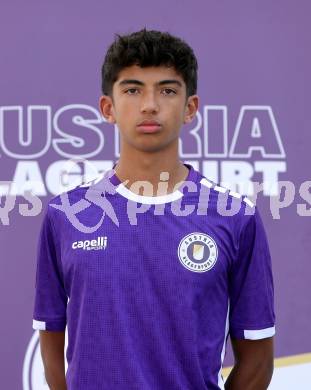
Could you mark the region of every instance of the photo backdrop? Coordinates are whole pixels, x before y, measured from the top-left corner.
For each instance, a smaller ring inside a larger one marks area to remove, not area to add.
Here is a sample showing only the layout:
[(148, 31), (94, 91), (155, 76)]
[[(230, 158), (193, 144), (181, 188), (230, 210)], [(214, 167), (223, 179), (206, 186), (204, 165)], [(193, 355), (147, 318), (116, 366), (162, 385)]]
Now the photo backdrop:
[[(276, 366), (271, 389), (306, 388), (303, 381), (311, 367), (311, 341), (310, 336), (311, 302), (310, 297), (311, 251), (310, 104), (311, 99), (310, 2), (273, 1), (229, 2), (171, 0), (152, 2), (137, 0), (130, 1), (58, 2), (12, 1), (2, 3), (0, 13), (0, 228), (0, 306), (1, 310), (0, 387), (4, 389), (47, 390), (38, 344), (38, 333), (32, 330), (32, 325), (37, 239), (44, 208), (49, 198), (99, 174), (112, 166), (119, 156), (118, 129), (104, 121), (98, 110), (100, 91), (100, 70), (106, 50), (114, 38), (114, 33), (129, 33), (144, 28), (167, 31), (184, 39), (192, 46), (199, 62), (198, 93), (200, 97), (199, 110), (194, 122), (182, 129), (180, 143), (180, 159), (189, 162), (211, 179), (252, 197), (256, 189), (254, 182), (264, 183), (257, 201), (266, 229), (271, 249), (275, 286), (276, 328), (275, 346)], [(228, 345), (225, 367), (232, 365), (232, 354)], [(32, 204), (26, 191), (30, 190), (40, 200)], [(67, 160), (79, 160), (75, 163), (64, 165)]]

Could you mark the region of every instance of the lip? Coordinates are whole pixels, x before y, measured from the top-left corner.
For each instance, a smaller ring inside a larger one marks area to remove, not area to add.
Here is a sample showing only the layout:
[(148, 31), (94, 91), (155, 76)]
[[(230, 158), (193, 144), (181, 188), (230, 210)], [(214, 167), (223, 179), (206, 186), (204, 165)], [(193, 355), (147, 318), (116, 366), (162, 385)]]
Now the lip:
[(162, 127), (160, 123), (158, 121), (150, 120), (144, 120), (137, 126), (138, 130), (143, 133), (153, 133), (158, 132), (161, 128)]
[(160, 125), (144, 125), (146, 126), (141, 125), (137, 127), (139, 132), (146, 133), (155, 133), (159, 131), (160, 131), (161, 127)]
[(156, 120), (142, 120), (144, 121), (140, 122), (138, 126), (147, 126), (151, 125), (155, 126), (157, 125), (159, 126), (160, 124), (161, 123)]

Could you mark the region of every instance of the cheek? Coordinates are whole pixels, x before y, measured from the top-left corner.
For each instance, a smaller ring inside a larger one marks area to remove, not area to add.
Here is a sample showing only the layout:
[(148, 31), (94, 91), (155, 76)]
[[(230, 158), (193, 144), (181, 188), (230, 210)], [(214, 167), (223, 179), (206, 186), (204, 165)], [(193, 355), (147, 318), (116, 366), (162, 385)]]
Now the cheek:
[(184, 116), (184, 112), (182, 110), (180, 106), (176, 107), (175, 108), (175, 109), (171, 111), (170, 116), (170, 122), (172, 123), (179, 124), (183, 123)]
[[(169, 105), (166, 106), (170, 111), (172, 118), (173, 116), (175, 120), (179, 120), (183, 118), (185, 110), (185, 107), (181, 100), (178, 100), (174, 102), (169, 106)], [(164, 108), (165, 110), (165, 105)]]
[(124, 105), (118, 104), (118, 106), (115, 106), (114, 109), (114, 116), (117, 123), (118, 125), (119, 123), (119, 127), (127, 123), (130, 118), (130, 111)]
[(120, 120), (121, 121), (125, 122), (125, 123), (129, 121), (135, 120), (135, 117), (139, 111), (139, 107), (138, 104), (119, 104), (117, 108), (116, 107), (116, 112), (117, 116)]

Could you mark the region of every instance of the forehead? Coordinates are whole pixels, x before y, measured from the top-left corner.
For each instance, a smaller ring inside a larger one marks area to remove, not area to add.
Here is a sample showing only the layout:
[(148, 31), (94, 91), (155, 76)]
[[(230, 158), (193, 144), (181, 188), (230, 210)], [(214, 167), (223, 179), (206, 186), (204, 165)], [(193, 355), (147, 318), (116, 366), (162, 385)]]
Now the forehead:
[(177, 73), (174, 67), (160, 66), (141, 67), (137, 65), (133, 65), (123, 69), (119, 72), (118, 77), (115, 83), (117, 85), (123, 80), (128, 79), (139, 80), (146, 84), (155, 84), (164, 80), (177, 80), (181, 83), (184, 88), (185, 84), (182, 76)]

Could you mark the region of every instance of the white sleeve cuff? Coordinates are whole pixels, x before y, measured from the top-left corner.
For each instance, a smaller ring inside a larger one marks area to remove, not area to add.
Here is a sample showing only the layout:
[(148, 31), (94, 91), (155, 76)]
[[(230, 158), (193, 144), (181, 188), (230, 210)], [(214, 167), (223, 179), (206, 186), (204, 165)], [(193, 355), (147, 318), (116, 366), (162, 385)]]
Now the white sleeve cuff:
[(33, 320), (33, 322), (32, 326), (34, 330), (46, 330), (46, 322), (42, 321)]
[(275, 335), (275, 326), (267, 328), (258, 330), (244, 330), (244, 335), (245, 339), (256, 340), (271, 337)]

